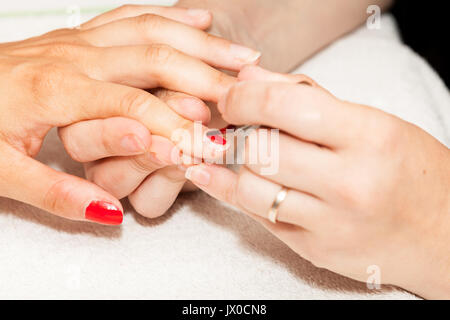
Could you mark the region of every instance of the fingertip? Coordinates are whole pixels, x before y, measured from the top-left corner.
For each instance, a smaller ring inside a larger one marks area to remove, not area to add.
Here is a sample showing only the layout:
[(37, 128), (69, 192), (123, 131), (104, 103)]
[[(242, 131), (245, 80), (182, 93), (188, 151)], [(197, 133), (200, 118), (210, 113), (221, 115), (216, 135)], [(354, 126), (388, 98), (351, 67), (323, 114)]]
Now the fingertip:
[[(152, 144), (152, 136), (150, 132), (143, 124), (136, 120), (124, 118), (115, 118), (111, 119), (106, 119), (104, 122), (105, 125), (109, 126), (108, 130), (104, 130), (104, 132), (112, 132), (116, 136), (121, 137), (119, 142), (122, 156), (140, 154), (145, 152), (149, 150)], [(111, 143), (115, 143), (112, 140)]]
[(89, 203), (85, 210), (85, 219), (89, 221), (94, 222), (101, 224), (114, 226), (121, 225), (123, 221), (123, 209), (119, 201), (119, 204), (115, 204), (111, 202), (102, 200), (94, 200)]
[(211, 112), (207, 105), (200, 99), (195, 97), (180, 97), (182, 98), (171, 99), (166, 102), (180, 115), (190, 120), (195, 121), (199, 121), (203, 123), (208, 123), (211, 118)]

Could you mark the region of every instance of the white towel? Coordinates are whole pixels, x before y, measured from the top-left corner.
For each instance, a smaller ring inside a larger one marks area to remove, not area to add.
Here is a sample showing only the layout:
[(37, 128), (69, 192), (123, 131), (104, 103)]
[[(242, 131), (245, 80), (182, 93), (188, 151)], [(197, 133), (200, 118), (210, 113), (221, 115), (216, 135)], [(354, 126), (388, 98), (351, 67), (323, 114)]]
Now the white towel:
[[(198, 192), (181, 196), (165, 216), (159, 219), (151, 220), (139, 216), (125, 203), (126, 214), (122, 228), (106, 227), (88, 223), (72, 222), (55, 217), (35, 208), (0, 197), (0, 298), (110, 298), (161, 299), (165, 298), (204, 299), (341, 299), (415, 299), (414, 295), (392, 288), (386, 288), (381, 291), (369, 291), (364, 284), (312, 266), (252, 220), (202, 193)], [(434, 71), (420, 58), (400, 42), (393, 18), (387, 14), (382, 20), (382, 30), (371, 31), (363, 27), (332, 45), (303, 65), (299, 71), (306, 73), (341, 98), (376, 106), (417, 124), (448, 145), (450, 133), (450, 99), (448, 91)], [(36, 18), (0, 18), (0, 42), (65, 25), (65, 16), (41, 16)], [(52, 166), (82, 176), (82, 167), (64, 155), (53, 131), (39, 156), (40, 160)], [(62, 6), (66, 1), (48, 0), (38, 2), (50, 6)], [(95, 2), (105, 6), (118, 1), (103, 0)], [(14, 1), (19, 6), (24, 3), (37, 4), (28, 1)], [(77, 1), (82, 5), (89, 1)]]

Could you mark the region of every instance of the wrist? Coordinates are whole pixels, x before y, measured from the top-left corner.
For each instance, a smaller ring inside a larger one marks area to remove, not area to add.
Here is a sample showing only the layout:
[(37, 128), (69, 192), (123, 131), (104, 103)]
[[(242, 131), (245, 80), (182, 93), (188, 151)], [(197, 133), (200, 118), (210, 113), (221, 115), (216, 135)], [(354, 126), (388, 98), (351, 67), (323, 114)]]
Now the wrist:
[[(428, 299), (450, 299), (450, 199), (446, 195), (443, 200), (438, 202), (440, 205), (435, 207), (436, 209), (432, 216), (429, 212), (425, 212), (427, 219), (431, 219), (436, 220), (426, 228), (415, 227), (414, 231), (410, 233), (409, 241), (408, 245), (412, 250), (412, 259), (404, 259), (412, 263), (406, 263), (402, 261), (405, 269), (399, 277), (399, 281), (395, 284), (417, 294), (422, 297)], [(444, 185), (444, 190), (449, 187)], [(397, 264), (397, 270), (401, 270)]]
[[(280, 21), (274, 16), (274, 11), (271, 5), (261, 6), (259, 0), (250, 0), (244, 2), (240, 0), (229, 0), (225, 1), (217, 0), (179, 0), (176, 6), (187, 8), (197, 8), (209, 10), (213, 15), (212, 25), (208, 31), (214, 35), (225, 38), (235, 43), (243, 45), (263, 53), (261, 65), (267, 67), (272, 67), (271, 62), (277, 61), (271, 53), (273, 50), (272, 44), (265, 41), (266, 33), (263, 27), (265, 25), (273, 25), (268, 21)], [(264, 24), (258, 23), (265, 20)], [(272, 0), (266, 3), (272, 4)]]

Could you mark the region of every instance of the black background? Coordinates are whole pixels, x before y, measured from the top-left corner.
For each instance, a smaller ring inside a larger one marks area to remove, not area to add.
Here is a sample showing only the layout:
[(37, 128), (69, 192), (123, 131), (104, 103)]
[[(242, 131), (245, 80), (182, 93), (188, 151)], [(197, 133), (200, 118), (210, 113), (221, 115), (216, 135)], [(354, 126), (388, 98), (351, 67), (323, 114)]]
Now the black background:
[(392, 11), (397, 20), (404, 42), (427, 60), (446, 82), (447, 87), (450, 87), (450, 68), (449, 63), (450, 55), (448, 42), (450, 37), (449, 33), (450, 27), (450, 6), (448, 1), (440, 0), (421, 1), (411, 0), (396, 0)]

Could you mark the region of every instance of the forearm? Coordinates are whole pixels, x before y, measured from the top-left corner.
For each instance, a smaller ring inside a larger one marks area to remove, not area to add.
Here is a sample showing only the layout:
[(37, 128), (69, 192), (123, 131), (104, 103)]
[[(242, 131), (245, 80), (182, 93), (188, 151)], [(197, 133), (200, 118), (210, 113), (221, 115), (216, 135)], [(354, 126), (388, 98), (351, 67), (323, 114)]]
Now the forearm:
[(259, 50), (263, 53), (261, 65), (276, 71), (290, 71), (300, 63), (313, 54), (336, 39), (352, 30), (362, 23), (367, 19), (367, 7), (374, 4), (386, 9), (393, 0), (286, 0), (282, 1), (274, 0), (180, 0), (177, 5), (184, 7), (196, 7), (210, 9), (214, 15), (213, 31), (231, 39)]

